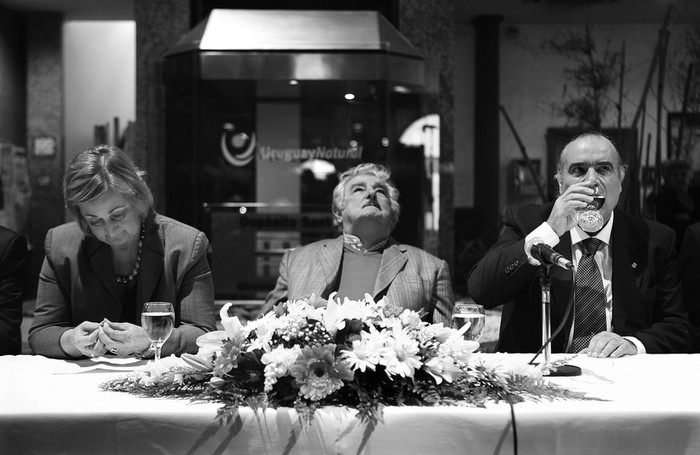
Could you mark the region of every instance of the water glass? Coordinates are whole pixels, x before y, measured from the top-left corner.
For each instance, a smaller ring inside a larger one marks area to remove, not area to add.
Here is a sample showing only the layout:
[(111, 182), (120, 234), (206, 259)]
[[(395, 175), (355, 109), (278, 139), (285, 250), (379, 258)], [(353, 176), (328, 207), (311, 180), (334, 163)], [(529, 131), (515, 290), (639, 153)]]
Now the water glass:
[(141, 324), (148, 336), (151, 343), (151, 348), (155, 353), (155, 361), (158, 362), (161, 357), (161, 348), (171, 334), (174, 326), (175, 318), (174, 309), (172, 304), (168, 302), (148, 302), (144, 304), (141, 316)]
[(452, 316), (452, 327), (459, 330), (463, 335), (465, 340), (474, 341), (478, 341), (484, 331), (485, 325), (485, 314), (483, 306), (478, 304), (458, 302), (454, 305)]

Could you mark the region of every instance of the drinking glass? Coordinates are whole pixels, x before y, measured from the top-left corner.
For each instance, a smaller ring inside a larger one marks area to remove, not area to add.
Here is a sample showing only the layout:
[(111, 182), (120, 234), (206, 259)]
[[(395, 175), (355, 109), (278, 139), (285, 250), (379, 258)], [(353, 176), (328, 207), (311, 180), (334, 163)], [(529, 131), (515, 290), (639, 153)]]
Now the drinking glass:
[(485, 325), (485, 314), (483, 306), (478, 304), (458, 302), (454, 306), (452, 314), (452, 327), (459, 330), (463, 335), (466, 340), (473, 341), (478, 341), (484, 331)]
[(581, 229), (587, 232), (591, 233), (599, 231), (603, 227), (604, 221), (603, 217), (599, 212), (605, 201), (606, 196), (604, 187), (596, 182), (591, 188), (594, 190), (593, 199), (584, 210), (579, 213), (578, 218), (578, 224)]
[(591, 188), (595, 191), (593, 196), (594, 200), (589, 204), (589, 208), (596, 210), (600, 210), (603, 205), (604, 205), (606, 196), (605, 192), (605, 188), (597, 183)]
[(158, 362), (161, 357), (161, 348), (172, 332), (174, 326), (175, 318), (174, 309), (172, 304), (168, 302), (148, 302), (144, 304), (141, 316), (141, 324), (148, 336), (151, 344), (150, 349), (154, 350), (155, 354), (155, 361)]

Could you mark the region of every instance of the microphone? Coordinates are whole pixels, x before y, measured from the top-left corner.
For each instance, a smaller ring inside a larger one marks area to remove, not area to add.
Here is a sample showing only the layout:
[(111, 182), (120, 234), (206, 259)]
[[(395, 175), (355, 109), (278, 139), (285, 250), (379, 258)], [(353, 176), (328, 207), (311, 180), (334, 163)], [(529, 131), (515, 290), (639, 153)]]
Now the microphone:
[(550, 246), (546, 244), (540, 239), (536, 237), (531, 243), (529, 249), (530, 255), (544, 265), (555, 265), (568, 270), (573, 269), (573, 263), (567, 259), (562, 255), (553, 250)]

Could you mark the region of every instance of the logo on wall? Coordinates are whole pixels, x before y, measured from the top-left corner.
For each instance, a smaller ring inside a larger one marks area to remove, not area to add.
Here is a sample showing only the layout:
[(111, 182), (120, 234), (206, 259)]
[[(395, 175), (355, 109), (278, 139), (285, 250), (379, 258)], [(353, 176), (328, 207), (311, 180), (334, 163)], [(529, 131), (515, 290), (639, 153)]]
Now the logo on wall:
[(274, 148), (267, 146), (261, 146), (258, 151), (259, 159), (267, 161), (299, 162), (309, 160), (324, 160), (328, 161), (339, 160), (356, 160), (361, 159), (362, 155), (363, 147), (355, 144), (347, 148), (329, 147), (325, 147), (321, 146), (313, 148)]
[(226, 161), (237, 167), (243, 167), (252, 161), (255, 156), (254, 153), (256, 146), (256, 138), (255, 133), (248, 134), (242, 131), (236, 131), (235, 125), (231, 123), (224, 123), (220, 142), (221, 148), (221, 152)]

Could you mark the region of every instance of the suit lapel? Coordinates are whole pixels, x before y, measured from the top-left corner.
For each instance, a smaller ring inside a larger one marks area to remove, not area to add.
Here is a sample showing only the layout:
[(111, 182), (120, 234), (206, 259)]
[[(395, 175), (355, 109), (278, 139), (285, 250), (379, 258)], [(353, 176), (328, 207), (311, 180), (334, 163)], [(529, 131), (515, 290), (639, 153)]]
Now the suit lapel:
[(318, 278), (323, 277), (324, 281), (319, 284), (319, 295), (325, 293), (329, 293), (335, 284), (337, 279), (338, 273), (341, 267), (343, 247), (343, 237), (341, 236), (333, 240), (327, 241), (321, 252), (319, 264), (322, 270), (317, 274)]
[(376, 299), (378, 295), (384, 291), (393, 281), (404, 266), (408, 259), (405, 253), (406, 249), (391, 240), (389, 246), (383, 250), (380, 266), (373, 293), (373, 297)]
[(343, 247), (343, 238), (341, 236), (335, 239), (326, 240), (309, 258), (294, 264), (290, 271), (290, 284), (294, 283), (294, 289), (290, 289), (290, 299), (295, 299), (303, 297), (308, 297), (313, 294), (319, 297), (327, 298), (332, 290), (336, 282), (337, 276), (341, 266)]
[(627, 302), (633, 302), (637, 300), (634, 296), (638, 294), (637, 279), (647, 265), (647, 257), (646, 253), (649, 240), (645, 229), (640, 229), (634, 226), (631, 219), (620, 212), (616, 211), (611, 237), (612, 247), (613, 270), (612, 274), (613, 282), (612, 290), (613, 294), (613, 327), (621, 329), (625, 326), (628, 313)]

